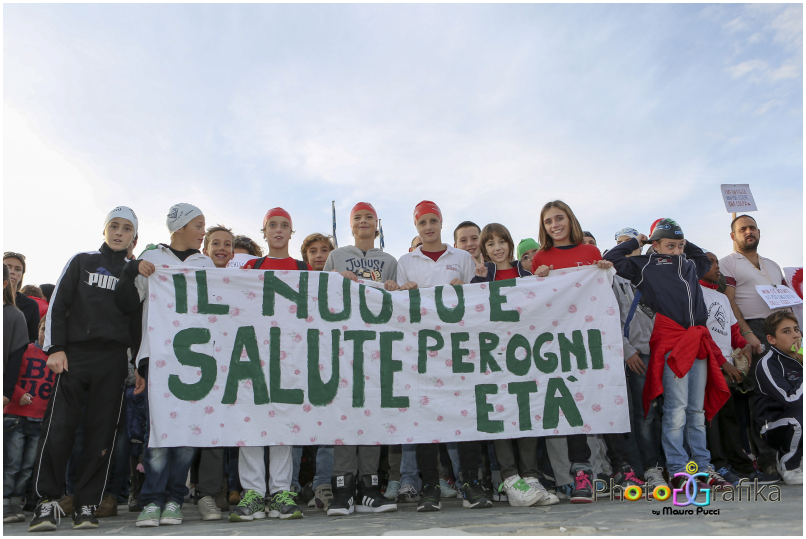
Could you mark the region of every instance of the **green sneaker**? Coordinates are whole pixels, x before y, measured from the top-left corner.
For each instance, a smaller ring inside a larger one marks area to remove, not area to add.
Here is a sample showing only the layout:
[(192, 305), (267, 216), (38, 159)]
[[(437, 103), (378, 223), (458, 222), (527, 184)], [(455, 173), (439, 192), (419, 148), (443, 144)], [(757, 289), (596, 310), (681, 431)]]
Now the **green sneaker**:
[(279, 491), (279, 492), (272, 496), (269, 506), (269, 518), (290, 519), (298, 519), (303, 517), (302, 511), (293, 499), (298, 494), (288, 491)]
[(183, 517), (180, 506), (178, 503), (171, 501), (166, 503), (164, 509), (162, 510), (159, 522), (160, 525), (178, 525), (182, 523)]
[(251, 521), (254, 519), (262, 519), (266, 518), (265, 507), (263, 496), (259, 493), (253, 490), (247, 490), (245, 494), (237, 506), (231, 512), (229, 516), (229, 522), (236, 522)]
[(151, 503), (143, 508), (137, 519), (136, 524), (137, 527), (158, 527), (160, 524), (160, 516), (161, 512), (159, 507), (155, 503)]

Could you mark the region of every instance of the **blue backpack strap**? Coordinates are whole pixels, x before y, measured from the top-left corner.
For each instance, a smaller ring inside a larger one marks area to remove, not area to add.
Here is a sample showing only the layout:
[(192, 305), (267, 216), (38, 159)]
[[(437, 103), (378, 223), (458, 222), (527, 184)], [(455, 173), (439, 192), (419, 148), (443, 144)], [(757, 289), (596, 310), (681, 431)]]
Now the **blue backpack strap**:
[(630, 307), (624, 328), (624, 337), (629, 339), (629, 327), (633, 318), (642, 294), (640, 290), (636, 289), (634, 299)]

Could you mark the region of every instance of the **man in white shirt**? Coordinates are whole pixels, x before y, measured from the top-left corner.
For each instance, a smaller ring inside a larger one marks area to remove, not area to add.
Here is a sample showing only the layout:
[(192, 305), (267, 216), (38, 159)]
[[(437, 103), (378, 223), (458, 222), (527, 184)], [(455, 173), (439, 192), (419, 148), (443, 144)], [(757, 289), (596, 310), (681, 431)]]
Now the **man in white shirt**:
[[(731, 238), (734, 242), (734, 252), (719, 261), (719, 265), (728, 285), (725, 291), (739, 325), (741, 336), (745, 338), (753, 348), (753, 354), (749, 377), (754, 378), (756, 365), (768, 348), (764, 326), (764, 321), (774, 310), (769, 307), (757, 291), (756, 285), (776, 285), (785, 284), (783, 274), (778, 264), (767, 258), (760, 256), (757, 251), (760, 240), (760, 232), (754, 218), (748, 215), (739, 215), (731, 224)], [(757, 457), (760, 470), (770, 475), (777, 475), (775, 455), (773, 450), (762, 440), (754, 428), (751, 428), (751, 444)], [(749, 408), (752, 424), (754, 417), (753, 395)]]
[[(402, 290), (443, 285), (463, 285), (470, 282), (475, 274), (476, 265), (471, 255), (466, 251), (452, 247), (441, 241), (442, 220), (441, 209), (432, 201), (422, 201), (414, 209), (414, 220), (422, 245), (413, 251), (402, 256), (398, 261), (397, 280)], [(463, 506), (471, 509), (491, 507), (492, 503), (486, 496), (478, 478), (479, 471), (480, 445), (478, 441), (458, 442), (460, 462), (464, 484), (462, 488)], [(439, 481), (438, 465), (439, 453), (438, 444), (417, 444), (417, 463), (422, 475), (423, 488), (417, 512), (441, 511), (441, 491)]]

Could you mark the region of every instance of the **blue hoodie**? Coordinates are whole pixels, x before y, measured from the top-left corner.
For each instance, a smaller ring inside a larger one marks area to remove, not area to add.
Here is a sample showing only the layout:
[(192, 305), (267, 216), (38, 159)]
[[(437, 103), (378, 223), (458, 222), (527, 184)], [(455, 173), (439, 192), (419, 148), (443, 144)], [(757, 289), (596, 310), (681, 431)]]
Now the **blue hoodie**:
[(641, 301), (658, 313), (669, 318), (684, 328), (692, 326), (705, 326), (708, 316), (701, 289), (698, 281), (710, 270), (711, 262), (702, 250), (690, 241), (686, 242), (683, 255), (663, 255), (655, 253), (647, 255), (626, 256), (640, 247), (638, 241), (634, 238), (618, 245), (606, 253), (604, 259), (613, 262), (618, 275), (631, 281), (642, 293)]

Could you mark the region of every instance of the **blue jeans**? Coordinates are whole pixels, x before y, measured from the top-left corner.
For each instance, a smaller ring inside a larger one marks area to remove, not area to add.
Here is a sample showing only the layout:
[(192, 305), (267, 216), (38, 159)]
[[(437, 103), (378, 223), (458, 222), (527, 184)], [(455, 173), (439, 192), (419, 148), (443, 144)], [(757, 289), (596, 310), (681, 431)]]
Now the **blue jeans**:
[(316, 457), (316, 473), (312, 485), (314, 489), (321, 485), (326, 484), (330, 485), (334, 463), (334, 446), (319, 446)]
[[(662, 422), (658, 400), (653, 401), (645, 418), (642, 395), (646, 381), (646, 373), (639, 375), (627, 367), (627, 378), (632, 420), (632, 435), (636, 442), (642, 466), (644, 471), (658, 466), (665, 467), (666, 464), (661, 445)], [(646, 369), (649, 365), (650, 355), (638, 353)]]
[(42, 432), (42, 421), (31, 421), (26, 417), (11, 415), (4, 415), (4, 438), (3, 443), (4, 465), (4, 473), (3, 498), (16, 497), (26, 497), (27, 483), (31, 477), (38, 443)]
[[(458, 480), (461, 476), (461, 469), (459, 456), (458, 443), (456, 442), (448, 442), (446, 444), (448, 455), (449, 455), (454, 476)], [(449, 470), (443, 470), (443, 475), (450, 476)]]
[(700, 471), (705, 471), (710, 463), (710, 454), (707, 448), (704, 409), (705, 386), (707, 379), (707, 360), (696, 360), (685, 377), (677, 378), (666, 363), (668, 353), (664, 359), (663, 383), (664, 395), (662, 426), (662, 444), (667, 460), (667, 468), (670, 476), (685, 471), (687, 462), (692, 461), (696, 463)]
[[(189, 491), (186, 485), (189, 470), (198, 448), (186, 447), (160, 448), (148, 448), (150, 428), (146, 428), (144, 444), (145, 448), (143, 462), (145, 473), (144, 482), (140, 494), (141, 507), (145, 507), (149, 504), (154, 503), (162, 510), (167, 502), (172, 501), (181, 506)], [(146, 425), (150, 425), (147, 389), (143, 394), (145, 398), (146, 414)]]
[(410, 444), (403, 444), (402, 449), (401, 469), (400, 470), (401, 478), (400, 482), (401, 486), (406, 485), (411, 485), (418, 491), (422, 488), (422, 483), (418, 474), (419, 470), (416, 457), (416, 445)]

